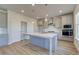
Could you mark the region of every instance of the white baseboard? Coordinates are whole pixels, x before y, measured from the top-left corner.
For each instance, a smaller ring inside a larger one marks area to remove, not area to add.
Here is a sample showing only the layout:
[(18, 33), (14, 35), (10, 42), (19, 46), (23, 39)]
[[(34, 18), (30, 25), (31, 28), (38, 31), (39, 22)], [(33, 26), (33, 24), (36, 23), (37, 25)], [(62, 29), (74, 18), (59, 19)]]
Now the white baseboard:
[(8, 45), (12, 44), (16, 42), (20, 41), (22, 40), (16, 40), (18, 41), (13, 41), (8, 43)]

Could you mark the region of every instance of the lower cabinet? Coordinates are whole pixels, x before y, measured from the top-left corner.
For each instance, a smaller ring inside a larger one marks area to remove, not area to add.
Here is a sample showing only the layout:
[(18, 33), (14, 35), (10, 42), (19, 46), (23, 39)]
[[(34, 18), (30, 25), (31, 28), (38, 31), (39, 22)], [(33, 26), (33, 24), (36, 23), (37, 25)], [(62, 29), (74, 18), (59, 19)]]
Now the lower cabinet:
[(32, 44), (34, 44), (43, 48), (44, 48), (44, 40), (43, 39), (36, 36), (30, 36)]
[[(40, 47), (45, 48), (49, 50), (50, 46), (50, 44), (49, 39), (41, 37), (35, 36), (30, 36), (31, 40), (31, 43)], [(58, 40), (54, 40), (58, 38), (53, 38), (52, 43), (52, 48), (54, 51), (56, 44), (57, 46), (57, 42), (56, 41)]]

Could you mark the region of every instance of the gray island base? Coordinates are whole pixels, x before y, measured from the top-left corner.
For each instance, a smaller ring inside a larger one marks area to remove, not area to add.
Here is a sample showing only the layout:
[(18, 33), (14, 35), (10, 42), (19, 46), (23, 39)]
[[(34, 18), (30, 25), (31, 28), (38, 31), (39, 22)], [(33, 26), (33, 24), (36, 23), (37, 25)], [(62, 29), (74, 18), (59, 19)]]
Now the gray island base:
[(47, 33), (43, 34), (37, 33), (38, 34), (33, 33), (35, 34), (31, 33), (33, 34), (27, 34), (30, 35), (30, 39), (32, 44), (39, 46), (43, 48), (45, 48), (49, 50), (49, 54), (52, 55), (53, 50), (55, 52), (57, 48), (57, 34), (55, 33)]

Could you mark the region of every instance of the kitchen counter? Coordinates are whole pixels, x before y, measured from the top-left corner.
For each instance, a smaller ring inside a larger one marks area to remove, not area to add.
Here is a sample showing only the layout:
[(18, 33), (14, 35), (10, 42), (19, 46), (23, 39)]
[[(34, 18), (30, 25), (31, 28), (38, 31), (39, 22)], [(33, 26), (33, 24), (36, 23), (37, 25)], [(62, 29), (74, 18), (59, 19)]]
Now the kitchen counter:
[(44, 38), (54, 38), (52, 37), (57, 35), (57, 33), (56, 33), (24, 33), (29, 35), (38, 36)]
[(31, 43), (35, 45), (40, 46), (40, 47), (45, 48), (49, 50), (49, 55), (50, 53), (51, 55), (53, 50), (55, 52), (57, 48), (57, 33), (22, 33), (30, 36)]

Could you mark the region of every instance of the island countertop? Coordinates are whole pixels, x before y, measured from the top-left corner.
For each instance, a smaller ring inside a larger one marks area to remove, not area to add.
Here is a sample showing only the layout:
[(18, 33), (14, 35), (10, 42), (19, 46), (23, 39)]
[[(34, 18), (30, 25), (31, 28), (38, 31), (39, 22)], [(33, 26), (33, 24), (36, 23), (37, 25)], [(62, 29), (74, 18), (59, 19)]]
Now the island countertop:
[(25, 34), (30, 35), (37, 36), (45, 38), (54, 38), (52, 37), (57, 36), (57, 33), (22, 33)]

